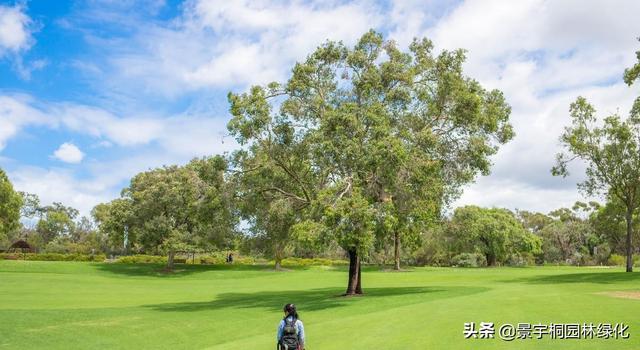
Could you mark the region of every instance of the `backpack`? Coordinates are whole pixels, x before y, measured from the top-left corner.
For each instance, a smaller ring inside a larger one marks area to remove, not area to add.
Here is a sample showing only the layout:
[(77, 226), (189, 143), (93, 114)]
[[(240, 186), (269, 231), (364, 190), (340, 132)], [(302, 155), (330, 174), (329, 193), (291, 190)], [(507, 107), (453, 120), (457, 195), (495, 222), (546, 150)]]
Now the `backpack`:
[(284, 318), (285, 324), (283, 329), (283, 333), (280, 341), (280, 345), (281, 345), (280, 349), (287, 350), (297, 350), (299, 346), (298, 334), (298, 330), (296, 326), (297, 319), (291, 317), (291, 322), (288, 318)]

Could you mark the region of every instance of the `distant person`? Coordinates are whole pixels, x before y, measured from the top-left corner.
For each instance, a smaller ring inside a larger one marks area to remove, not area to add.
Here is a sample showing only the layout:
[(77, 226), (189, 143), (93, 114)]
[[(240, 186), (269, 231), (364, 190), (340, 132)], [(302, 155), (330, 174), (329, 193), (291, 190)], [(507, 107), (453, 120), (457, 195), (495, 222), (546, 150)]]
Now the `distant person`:
[(277, 338), (278, 350), (304, 350), (305, 339), (304, 328), (302, 321), (300, 320), (294, 304), (286, 304), (284, 307), (284, 318), (279, 322), (277, 333)]
[(233, 263), (233, 253), (229, 253), (229, 255), (227, 257), (227, 263)]

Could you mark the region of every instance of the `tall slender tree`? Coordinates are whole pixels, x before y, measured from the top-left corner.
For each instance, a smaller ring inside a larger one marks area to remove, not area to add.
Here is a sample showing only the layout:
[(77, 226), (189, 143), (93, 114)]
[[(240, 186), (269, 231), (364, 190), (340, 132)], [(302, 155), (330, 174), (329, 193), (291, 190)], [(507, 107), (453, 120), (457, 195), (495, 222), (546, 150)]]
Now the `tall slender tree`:
[(633, 213), (640, 205), (640, 116), (639, 111), (633, 111), (628, 119), (623, 119), (617, 114), (606, 117), (601, 124), (596, 115), (596, 111), (584, 97), (580, 97), (570, 106), (571, 126), (566, 127), (561, 137), (561, 141), (565, 148), (565, 152), (557, 154), (557, 164), (552, 169), (553, 175), (569, 176), (568, 163), (575, 159), (581, 159), (587, 163), (586, 180), (579, 184), (579, 189), (588, 195), (605, 194), (614, 197), (624, 204), (625, 210), (626, 234), (626, 272), (632, 272), (633, 268), (632, 250), (633, 222)]

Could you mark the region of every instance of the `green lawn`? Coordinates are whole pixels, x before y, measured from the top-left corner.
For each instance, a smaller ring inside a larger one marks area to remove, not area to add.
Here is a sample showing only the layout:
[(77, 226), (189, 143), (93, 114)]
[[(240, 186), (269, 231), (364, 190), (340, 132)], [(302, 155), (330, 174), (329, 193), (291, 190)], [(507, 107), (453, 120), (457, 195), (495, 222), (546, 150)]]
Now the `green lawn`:
[[(309, 349), (508, 349), (640, 349), (640, 300), (612, 297), (605, 292), (640, 290), (640, 273), (626, 274), (620, 269), (577, 268), (563, 267), (466, 269), (443, 268), (418, 268), (399, 273), (368, 269), (362, 273), (366, 296), (350, 298), (339, 297), (347, 278), (345, 270), (317, 267), (284, 272), (275, 272), (263, 267), (239, 266), (188, 266), (172, 275), (160, 274), (157, 266), (58, 262), (0, 261), (0, 349), (249, 349), (274, 349), (276, 325), (280, 318), (282, 305), (288, 302), (296, 303), (306, 327)], [(463, 323), (495, 322), (498, 327), (505, 323), (624, 323), (629, 325), (630, 338), (613, 340), (531, 339), (508, 342), (498, 339), (463, 339)]]

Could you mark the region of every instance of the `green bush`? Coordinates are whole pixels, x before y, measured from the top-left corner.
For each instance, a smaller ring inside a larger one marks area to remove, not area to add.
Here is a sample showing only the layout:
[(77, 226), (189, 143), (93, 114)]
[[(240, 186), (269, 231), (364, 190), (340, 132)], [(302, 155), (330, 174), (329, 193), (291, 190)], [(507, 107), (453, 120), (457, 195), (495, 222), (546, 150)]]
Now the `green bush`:
[[(292, 267), (315, 266), (332, 266), (347, 265), (350, 263), (345, 260), (335, 260), (324, 258), (301, 258), (291, 257), (282, 260), (282, 267)], [(273, 260), (271, 263), (273, 264)]]
[(511, 266), (520, 266), (518, 267), (526, 266), (530, 266), (535, 265), (535, 258), (532, 254), (528, 253), (515, 253), (510, 255), (506, 262), (506, 265)]
[(484, 255), (477, 253), (462, 253), (455, 256), (451, 259), (451, 265), (458, 267), (482, 267), (487, 265), (487, 261)]
[(0, 259), (11, 260), (18, 260), (41, 261), (82, 261), (101, 262), (105, 260), (106, 256), (103, 254), (97, 254), (93, 255), (85, 254), (71, 254), (49, 253), (44, 253), (40, 254), (34, 253), (0, 253)]
[(254, 265), (255, 263), (255, 258), (251, 257), (235, 257), (234, 255), (233, 264), (250, 265)]
[(167, 264), (167, 256), (141, 255), (131, 255), (129, 256), (122, 256), (118, 258), (116, 262), (121, 263), (135, 264), (136, 263), (150, 263)]
[(199, 258), (200, 264), (210, 264), (208, 265), (217, 264), (223, 264), (225, 263), (225, 259), (221, 257), (211, 256), (204, 256)]
[(626, 257), (618, 254), (612, 254), (607, 261), (608, 265), (613, 266), (624, 266), (626, 263)]
[(608, 244), (604, 243), (595, 247), (594, 261), (596, 265), (603, 264), (607, 264), (607, 260), (610, 255), (611, 250)]

